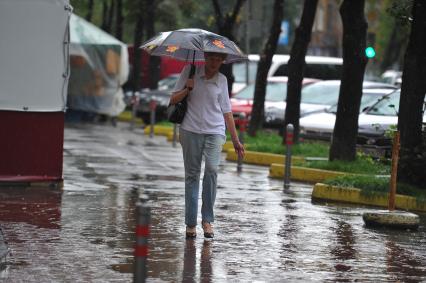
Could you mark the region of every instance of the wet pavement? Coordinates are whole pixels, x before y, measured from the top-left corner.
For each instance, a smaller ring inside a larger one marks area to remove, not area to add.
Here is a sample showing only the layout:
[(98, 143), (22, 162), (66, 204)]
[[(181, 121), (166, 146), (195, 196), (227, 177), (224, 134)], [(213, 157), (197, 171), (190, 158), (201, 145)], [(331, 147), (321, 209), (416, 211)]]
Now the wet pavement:
[(426, 282), (426, 214), (421, 214), (420, 228), (417, 232), (367, 229), (363, 226), (362, 214), (374, 208), (311, 202), (312, 185), (293, 182), (290, 189), (283, 191), (283, 182), (268, 178), (268, 167), (244, 165), (242, 174), (237, 172), (235, 163), (222, 161), (216, 205), (215, 240), (204, 240), (200, 226), (196, 240), (185, 240), (184, 235), (184, 211), (183, 168), (180, 145), (175, 148), (163, 137), (148, 138), (140, 128), (130, 132), (126, 124), (119, 124), (117, 128), (106, 125), (67, 125), (65, 132), (64, 157), (64, 187), (62, 192), (47, 188), (0, 188), (0, 224), (11, 253), (0, 267), (0, 282), (132, 282), (132, 270), (135, 222), (135, 205), (140, 191), (146, 193), (150, 198), (152, 216), (148, 278), (149, 282), (410, 282)]

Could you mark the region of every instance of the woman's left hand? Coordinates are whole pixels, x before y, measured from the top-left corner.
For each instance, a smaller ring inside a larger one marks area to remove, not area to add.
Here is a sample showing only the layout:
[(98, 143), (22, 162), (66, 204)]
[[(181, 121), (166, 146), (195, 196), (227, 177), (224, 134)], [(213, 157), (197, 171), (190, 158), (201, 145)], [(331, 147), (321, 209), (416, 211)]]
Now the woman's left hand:
[(236, 153), (241, 159), (244, 158), (245, 152), (244, 145), (242, 144), (238, 141), (234, 142), (233, 141), (234, 148)]

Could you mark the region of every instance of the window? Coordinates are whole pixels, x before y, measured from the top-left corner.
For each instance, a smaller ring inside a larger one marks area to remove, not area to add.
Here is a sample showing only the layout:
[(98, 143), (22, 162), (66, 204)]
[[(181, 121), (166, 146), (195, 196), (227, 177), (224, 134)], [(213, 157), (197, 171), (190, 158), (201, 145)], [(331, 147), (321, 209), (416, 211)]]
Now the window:
[[(304, 73), (304, 77), (309, 78), (314, 78), (324, 80), (332, 80), (341, 79), (342, 65), (334, 64), (306, 64)], [(283, 64), (279, 66), (273, 76), (288, 76), (289, 74), (288, 64)]]

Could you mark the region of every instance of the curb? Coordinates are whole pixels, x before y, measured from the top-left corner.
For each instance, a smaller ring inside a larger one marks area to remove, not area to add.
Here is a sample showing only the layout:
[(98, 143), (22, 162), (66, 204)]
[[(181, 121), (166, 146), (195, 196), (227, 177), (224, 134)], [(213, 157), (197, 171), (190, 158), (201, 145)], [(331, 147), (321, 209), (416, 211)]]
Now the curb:
[[(132, 115), (130, 111), (123, 111), (117, 118), (118, 121), (123, 122), (131, 122), (132, 120)], [(135, 117), (135, 123), (139, 125), (144, 125), (144, 121), (143, 123), (142, 119)]]
[[(173, 128), (165, 126), (159, 126), (155, 125), (154, 128), (154, 134), (157, 135), (168, 136), (170, 132), (172, 135), (173, 133)], [(148, 134), (150, 134), (151, 127), (152, 126), (148, 125), (144, 128), (144, 134), (150, 135)]]
[[(340, 202), (359, 204), (375, 206), (382, 207), (388, 207), (388, 195), (384, 193), (379, 193), (372, 195), (364, 195), (360, 189), (354, 188), (346, 188), (317, 183), (314, 187), (312, 193), (312, 199), (319, 200), (326, 200)], [(426, 202), (418, 200), (414, 197), (396, 194), (396, 207), (400, 209), (417, 211), (426, 212)]]
[[(275, 154), (269, 153), (265, 153), (250, 151), (245, 151), (245, 155), (243, 161), (243, 162), (251, 164), (262, 165), (270, 166), (271, 164), (275, 163), (279, 163), (284, 164), (285, 160), (285, 155)], [(238, 159), (237, 155), (235, 152), (231, 142), (231, 148), (226, 151), (227, 153), (226, 160), (231, 161), (237, 161)], [(304, 161), (304, 157), (292, 157), (292, 162), (302, 162)]]
[(234, 149), (233, 144), (231, 141), (226, 141), (224, 145), (223, 144), (222, 152), (228, 152), (231, 148), (232, 150)]
[[(173, 142), (173, 130), (172, 128), (171, 132), (170, 132), (166, 134), (167, 138), (167, 141), (172, 142)], [(177, 133), (176, 136), (176, 142), (179, 143), (180, 143), (179, 138), (179, 133)]]
[[(310, 168), (295, 166), (291, 166), (291, 179), (294, 180), (315, 183), (321, 182), (327, 179), (334, 178), (340, 176), (349, 175), (353, 175), (353, 174), (335, 171), (324, 170), (318, 169)], [(271, 164), (269, 172), (270, 172), (269, 176), (273, 178), (284, 178), (284, 172), (285, 166), (282, 164), (278, 164), (275, 163)]]

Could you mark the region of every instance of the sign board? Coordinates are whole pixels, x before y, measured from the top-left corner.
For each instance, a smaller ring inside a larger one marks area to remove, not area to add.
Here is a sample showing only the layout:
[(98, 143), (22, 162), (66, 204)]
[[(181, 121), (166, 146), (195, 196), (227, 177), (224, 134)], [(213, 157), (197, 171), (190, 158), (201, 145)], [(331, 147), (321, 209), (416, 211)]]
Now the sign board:
[(282, 21), (281, 26), (281, 32), (279, 38), (278, 44), (281, 45), (288, 45), (289, 41), (289, 22), (287, 21)]

